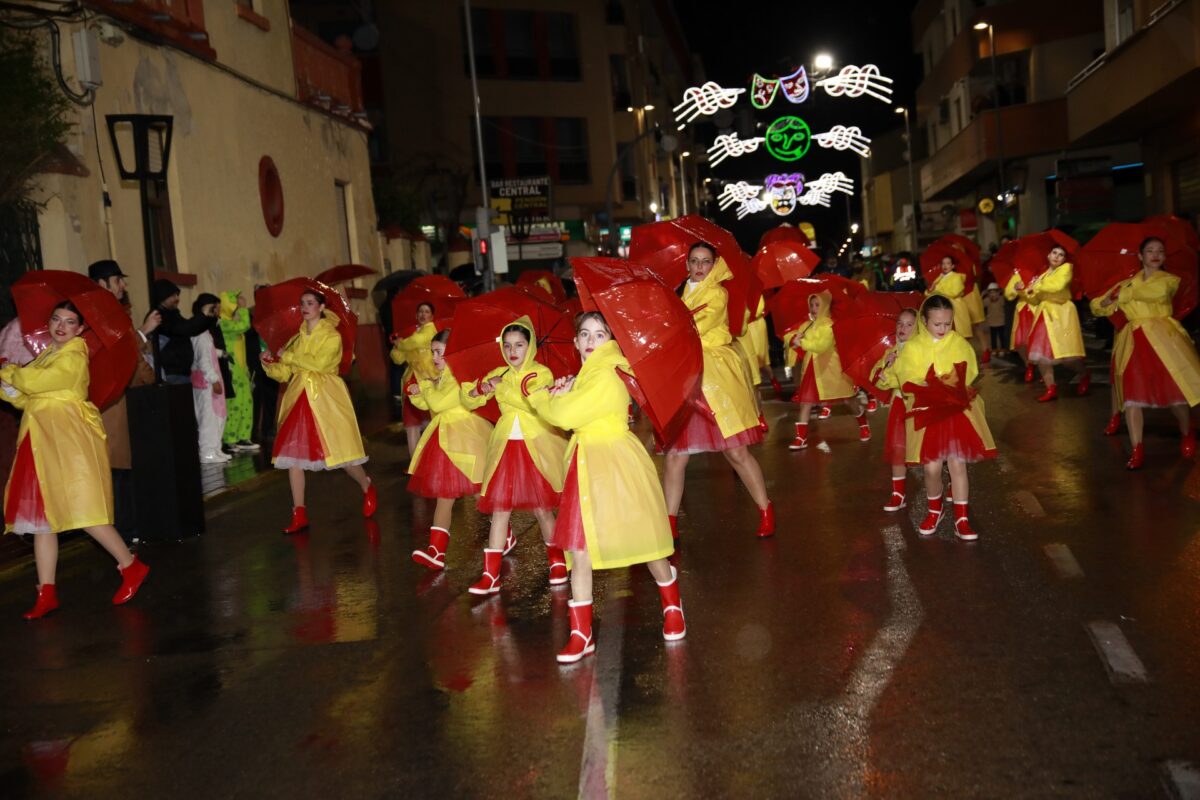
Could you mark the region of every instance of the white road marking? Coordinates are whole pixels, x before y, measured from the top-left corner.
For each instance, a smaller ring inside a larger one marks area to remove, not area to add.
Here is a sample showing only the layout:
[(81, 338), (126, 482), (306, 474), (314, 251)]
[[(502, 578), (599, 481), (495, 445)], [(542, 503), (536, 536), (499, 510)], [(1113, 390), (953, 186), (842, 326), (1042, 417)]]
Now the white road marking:
[(1068, 546), (1060, 543), (1052, 543), (1044, 546), (1043, 550), (1051, 562), (1060, 578), (1067, 579), (1076, 579), (1085, 577), (1081, 567)]
[(613, 576), (603, 615), (604, 627), (597, 639), (593, 678), (585, 725), (585, 739), (583, 748), (578, 797), (582, 800), (606, 800), (614, 796), (617, 752), (618, 709), (624, 629), (624, 601), (629, 595), (627, 570)]
[(1105, 621), (1092, 621), (1085, 626), (1109, 674), (1110, 680), (1115, 684), (1146, 683), (1149, 677), (1145, 667), (1134, 651), (1124, 634), (1116, 623)]
[(815, 445), (815, 449), (827, 454), (832, 452), (830, 445), (824, 441), (820, 441)]
[(1013, 494), (1013, 500), (1018, 505), (1029, 515), (1035, 517), (1045, 517), (1046, 513), (1034, 494), (1027, 490), (1019, 490)]
[(1200, 768), (1190, 762), (1179, 760), (1168, 761), (1163, 765), (1164, 777), (1168, 794), (1178, 800), (1200, 800)]

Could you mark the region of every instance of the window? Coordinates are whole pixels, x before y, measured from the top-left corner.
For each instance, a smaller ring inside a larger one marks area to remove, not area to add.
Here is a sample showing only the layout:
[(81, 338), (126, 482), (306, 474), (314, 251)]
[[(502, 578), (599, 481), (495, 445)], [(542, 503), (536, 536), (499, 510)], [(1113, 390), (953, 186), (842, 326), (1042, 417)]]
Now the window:
[(963, 130), (964, 124), (962, 102), (961, 97), (955, 97), (953, 100), (955, 132)]
[(546, 13), (545, 18), (546, 37), (549, 60), (549, 78), (554, 80), (578, 81), (581, 77), (579, 54), (574, 15), (567, 13)]
[[(473, 9), (471, 19), (477, 74), (481, 77), (526, 80), (548, 80), (577, 81), (582, 77), (575, 15), (570, 13), (492, 9)], [(464, 69), (469, 71), (469, 58), (464, 46)]]
[(515, 177), (529, 177), (550, 174), (550, 170), (547, 157), (547, 144), (546, 127), (543, 119), (530, 117), (526, 118), (512, 118), (511, 127), (516, 167)]
[(557, 148), (557, 182), (564, 184), (587, 184), (590, 180), (589, 166), (587, 155), (588, 146), (585, 120), (578, 118), (556, 118), (555, 123), (555, 137)]
[(147, 185), (145, 212), (146, 233), (150, 240), (151, 252), (155, 270), (171, 272), (178, 272), (168, 191), (166, 181), (150, 181)]
[(629, 85), (625, 59), (624, 55), (612, 54), (610, 58), (610, 75), (614, 110), (623, 111), (632, 105), (632, 98)]
[(612, 25), (625, 25), (625, 14), (623, 6), (620, 0), (608, 0), (605, 4), (606, 23)]
[(338, 231), (338, 249), (336, 256), (339, 264), (346, 264), (353, 263), (350, 228), (350, 201), (348, 184), (338, 181), (335, 185), (336, 215), (336, 222)]
[(1175, 162), (1172, 166), (1173, 213), (1181, 216), (1189, 217), (1200, 212), (1200, 157), (1192, 157)]
[(627, 202), (637, 199), (637, 184), (634, 155), (637, 147), (630, 142), (622, 142), (618, 144), (621, 195), (622, 201)]
[[(503, 117), (488, 117), (483, 119), (484, 157), (489, 178), (507, 178), (549, 175), (555, 184), (584, 184), (590, 182), (586, 121), (581, 118)], [(470, 125), (474, 136), (473, 120), (467, 120)]]
[(1117, 20), (1117, 42), (1118, 44), (1124, 41), (1132, 35), (1134, 31), (1134, 0), (1117, 0), (1116, 8)]
[(503, 23), (503, 39), (504, 51), (502, 59), (507, 71), (506, 78), (536, 78), (538, 74), (538, 56), (534, 38), (534, 16), (533, 12), (510, 11), (501, 13)]

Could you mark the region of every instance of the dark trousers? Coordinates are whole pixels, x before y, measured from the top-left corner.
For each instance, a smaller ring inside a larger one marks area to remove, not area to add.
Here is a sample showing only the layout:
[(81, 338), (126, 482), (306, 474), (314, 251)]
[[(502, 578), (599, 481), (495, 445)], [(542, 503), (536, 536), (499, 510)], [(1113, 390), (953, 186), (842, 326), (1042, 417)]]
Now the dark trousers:
[(276, 414), (278, 397), (279, 383), (269, 378), (264, 373), (259, 373), (254, 376), (253, 385), (253, 417), (251, 438), (256, 441), (267, 438), (273, 438), (276, 431)]
[(1005, 336), (1005, 326), (1002, 325), (998, 326), (989, 326), (990, 336), (990, 344), (992, 349), (1002, 350), (1007, 348), (1007, 340)]

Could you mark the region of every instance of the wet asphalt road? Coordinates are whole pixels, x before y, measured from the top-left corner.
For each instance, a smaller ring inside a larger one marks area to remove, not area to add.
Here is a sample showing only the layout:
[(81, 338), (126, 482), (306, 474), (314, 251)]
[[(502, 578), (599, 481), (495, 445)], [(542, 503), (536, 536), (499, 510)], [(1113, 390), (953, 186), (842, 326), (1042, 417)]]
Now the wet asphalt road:
[[(689, 637), (669, 647), (662, 642), (656, 587), (643, 567), (597, 575), (597, 656), (564, 669), (553, 658), (567, 638), (567, 589), (546, 586), (544, 553), (531, 515), (516, 516), (521, 542), (506, 562), (505, 590), (483, 601), (465, 592), (478, 573), (487, 524), (468, 502), (456, 508), (448, 571), (436, 576), (410, 563), (409, 551), (424, 544), (433, 506), (404, 492), (402, 433), (378, 437), (369, 450), (382, 505), (374, 524), (360, 519), (354, 486), (340, 472), (310, 481), (311, 533), (291, 539), (278, 534), (290, 507), (285, 480), (273, 474), (209, 503), (209, 535), (179, 544), (142, 547), (153, 572), (138, 599), (122, 609), (107, 604), (118, 578), (106, 556), (83, 540), (64, 548), (58, 583), (63, 609), (37, 624), (19, 619), (33, 598), (31, 563), (0, 572), (0, 797), (420, 797), (487, 798), (1162, 797), (1186, 793), (1200, 759), (1200, 467), (1180, 459), (1169, 415), (1150, 415), (1145, 471), (1125, 473), (1126, 439), (1099, 435), (1108, 415), (1107, 385), (1040, 406), (1014, 366), (998, 361), (985, 370), (981, 385), (1002, 458), (972, 468), (972, 511), (980, 543), (954, 541), (949, 524), (928, 541), (914, 532), (924, 508), (919, 479), (910, 476), (910, 509), (886, 515), (887, 469), (880, 461), (885, 412), (872, 416), (876, 439), (864, 446), (844, 408), (814, 427), (809, 451), (789, 453), (791, 407), (773, 400), (766, 405), (772, 430), (759, 455), (779, 512), (779, 535), (758, 542), (752, 504), (720, 456), (695, 457), (689, 471), (679, 560)], [(1099, 646), (1117, 631), (1131, 648), (1112, 672)]]

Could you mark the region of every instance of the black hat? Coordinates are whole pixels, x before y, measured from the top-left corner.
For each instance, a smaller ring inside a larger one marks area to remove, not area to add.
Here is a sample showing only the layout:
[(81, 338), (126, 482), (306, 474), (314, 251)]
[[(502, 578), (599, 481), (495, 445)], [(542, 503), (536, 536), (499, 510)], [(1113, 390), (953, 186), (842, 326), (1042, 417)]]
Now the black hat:
[(178, 286), (168, 279), (159, 279), (154, 282), (152, 289), (152, 296), (155, 306), (161, 306), (163, 302), (172, 296), (180, 294), (180, 290)]
[(121, 271), (120, 265), (114, 260), (106, 259), (92, 263), (88, 268), (88, 275), (91, 280), (96, 281), (105, 280), (115, 277), (129, 277)]

